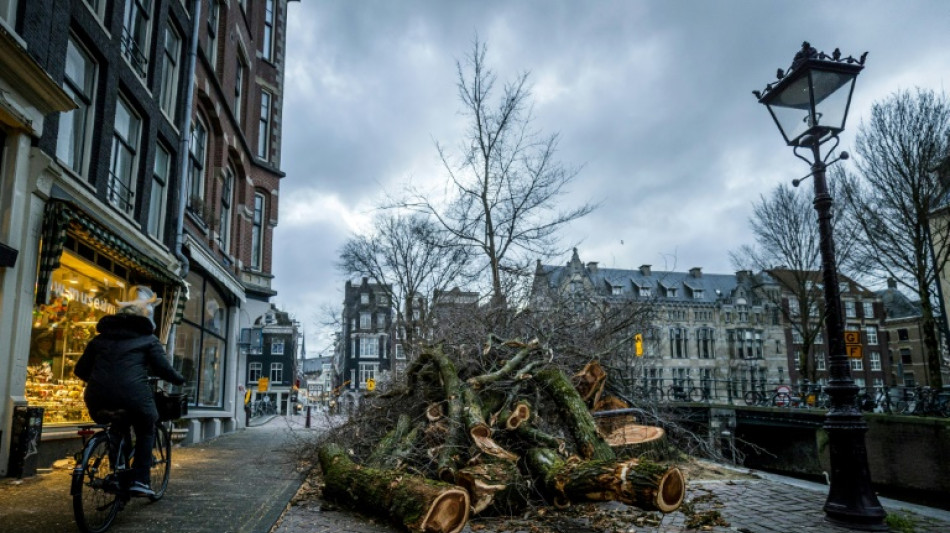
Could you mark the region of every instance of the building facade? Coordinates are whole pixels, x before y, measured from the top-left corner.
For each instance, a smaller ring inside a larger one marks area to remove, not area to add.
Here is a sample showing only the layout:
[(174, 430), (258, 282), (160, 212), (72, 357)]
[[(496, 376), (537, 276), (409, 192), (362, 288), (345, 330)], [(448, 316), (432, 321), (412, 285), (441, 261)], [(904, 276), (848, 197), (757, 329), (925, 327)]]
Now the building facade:
[(82, 384), (72, 377), (71, 369), (102, 316), (115, 311), (115, 302), (125, 300), (132, 285), (149, 285), (165, 301), (156, 318), (158, 336), (165, 341), (174, 364), (184, 375), (192, 407), (183, 427), (192, 443), (242, 425), (244, 365), (235, 346), (242, 320), (265, 313), (271, 295), (271, 237), (277, 218), (280, 130), (286, 0), (212, 2), (198, 0), (2, 0), (0, 4), (2, 154), (0, 261), (3, 271), (0, 337), (7, 348), (0, 357), (0, 474), (8, 466), (10, 422), (18, 405), (44, 409), (40, 462), (52, 462), (74, 448), (75, 424), (89, 421), (81, 397)]
[(268, 396), (268, 401), (276, 405), (280, 414), (291, 414), (296, 400), (299, 384), (298, 373), (302, 373), (304, 369), (298, 367), (298, 349), (302, 343), (302, 331), (299, 323), (290, 317), (287, 312), (281, 311), (272, 305), (268, 312), (258, 318), (251, 327), (242, 329), (240, 345), (245, 349), (247, 365), (247, 389), (251, 391), (250, 401), (255, 402)]
[(897, 289), (897, 281), (889, 280), (887, 289), (877, 293), (881, 299), (885, 314), (882, 329), (886, 342), (889, 366), (889, 371), (885, 380), (887, 386), (914, 387), (921, 385), (931, 385), (923, 343), (922, 314), (919, 303), (911, 300)]
[(395, 359), (393, 336), (393, 309), (390, 295), (392, 289), (370, 282), (365, 276), (359, 284), (354, 284), (349, 281), (345, 284), (343, 308), (341, 317), (342, 331), (337, 344), (337, 352), (334, 364), (334, 387), (340, 387), (345, 397), (344, 402), (357, 401), (361, 391), (366, 389), (370, 380), (380, 384), (388, 379)]

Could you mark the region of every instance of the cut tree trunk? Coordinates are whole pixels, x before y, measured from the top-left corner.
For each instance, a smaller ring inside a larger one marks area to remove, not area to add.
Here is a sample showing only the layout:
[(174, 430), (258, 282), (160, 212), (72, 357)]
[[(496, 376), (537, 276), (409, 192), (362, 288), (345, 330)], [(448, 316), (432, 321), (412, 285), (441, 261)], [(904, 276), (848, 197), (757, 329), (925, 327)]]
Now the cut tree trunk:
[(582, 458), (596, 460), (615, 460), (615, 454), (609, 445), (604, 441), (586, 404), (577, 391), (560, 370), (556, 368), (547, 368), (537, 373), (533, 378), (539, 382), (542, 389), (553, 401), (557, 406), (562, 418), (575, 441), (578, 451)]
[(518, 514), (526, 507), (529, 490), (528, 484), (514, 463), (506, 461), (496, 461), (466, 467), (459, 470), (456, 484), (466, 489), (469, 493), (473, 514), (488, 514), (492, 515), (513, 514)]
[(566, 461), (553, 450), (537, 448), (528, 451), (525, 457), (528, 468), (536, 477), (542, 490), (555, 505), (564, 506), (574, 503), (602, 501), (616, 501), (648, 510), (654, 510), (668, 513), (677, 509), (682, 503), (686, 489), (685, 479), (679, 469), (665, 466), (645, 460), (611, 461)]
[(463, 489), (457, 486), (395, 471), (362, 467), (349, 459), (341, 446), (330, 444), (319, 448), (319, 458), (325, 481), (324, 497), (383, 515), (402, 524), (412, 533), (457, 533), (462, 530), (468, 519), (470, 503), (468, 493)]
[(366, 461), (366, 465), (374, 467), (383, 467), (387, 461), (393, 454), (397, 446), (410, 431), (410, 420), (409, 416), (405, 414), (401, 414), (398, 418), (396, 426), (382, 438), (369, 457)]
[(591, 361), (585, 365), (583, 369), (572, 377), (572, 382), (582, 399), (590, 405), (596, 404), (605, 386), (606, 382), (607, 374), (598, 361)]

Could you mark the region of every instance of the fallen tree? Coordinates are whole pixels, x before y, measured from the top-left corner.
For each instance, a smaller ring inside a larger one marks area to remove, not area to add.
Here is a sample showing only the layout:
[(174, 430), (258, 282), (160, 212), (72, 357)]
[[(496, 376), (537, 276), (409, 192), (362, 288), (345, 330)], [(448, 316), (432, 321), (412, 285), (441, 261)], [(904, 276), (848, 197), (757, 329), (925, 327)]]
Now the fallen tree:
[[(604, 393), (607, 376), (597, 362), (589, 362), (579, 373), (568, 372), (554, 364), (552, 351), (537, 340), (523, 342), (490, 337), (481, 349), (451, 354), (438, 345), (425, 348), (408, 366), (404, 385), (376, 395), (368, 394), (359, 416), (350, 420), (346, 454), (334, 443), (321, 445), (318, 457), (326, 479), (325, 496), (384, 514), (412, 531), (435, 533), (460, 530), (470, 514), (518, 514), (538, 496), (557, 506), (599, 501), (615, 501), (649, 510), (671, 512), (680, 506), (685, 492), (685, 481), (679, 469), (643, 458), (618, 459), (617, 449), (623, 458), (638, 450), (650, 452), (649, 444), (663, 438), (661, 428), (636, 425), (630, 419), (606, 428), (599, 426), (590, 410), (595, 406), (614, 405)], [(472, 356), (479, 358), (479, 365), (472, 365)], [(345, 437), (330, 433), (329, 440)]]

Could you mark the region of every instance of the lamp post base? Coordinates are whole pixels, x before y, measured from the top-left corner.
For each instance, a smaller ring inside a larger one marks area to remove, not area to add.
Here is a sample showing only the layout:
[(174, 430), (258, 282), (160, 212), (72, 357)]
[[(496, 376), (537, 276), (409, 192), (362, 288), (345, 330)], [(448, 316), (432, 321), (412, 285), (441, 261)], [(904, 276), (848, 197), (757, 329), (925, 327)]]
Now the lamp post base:
[(889, 531), (888, 526), (884, 522), (886, 514), (871, 486), (865, 443), (865, 436), (867, 425), (860, 413), (852, 408), (843, 408), (839, 410), (833, 407), (829, 412), (824, 424), (828, 437), (831, 466), (830, 485), (828, 496), (824, 508), (827, 522), (847, 528), (868, 531)]

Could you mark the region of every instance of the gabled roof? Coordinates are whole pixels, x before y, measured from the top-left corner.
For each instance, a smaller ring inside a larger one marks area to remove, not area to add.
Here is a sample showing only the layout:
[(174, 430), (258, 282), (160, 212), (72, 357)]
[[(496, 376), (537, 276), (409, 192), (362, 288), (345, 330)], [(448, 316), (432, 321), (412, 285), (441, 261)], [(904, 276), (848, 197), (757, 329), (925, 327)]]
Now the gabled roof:
[(881, 298), (884, 306), (886, 319), (894, 319), (917, 318), (922, 316), (920, 301), (913, 301), (895, 288), (889, 288), (875, 293)]

